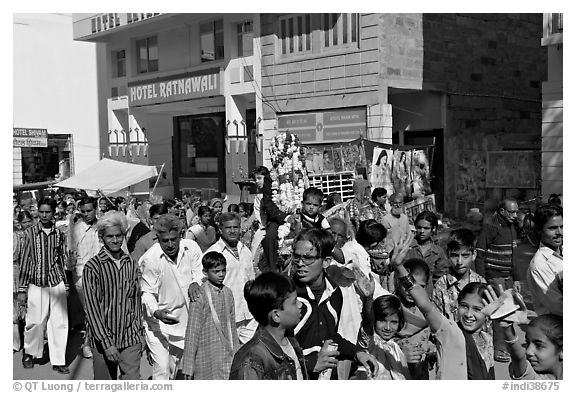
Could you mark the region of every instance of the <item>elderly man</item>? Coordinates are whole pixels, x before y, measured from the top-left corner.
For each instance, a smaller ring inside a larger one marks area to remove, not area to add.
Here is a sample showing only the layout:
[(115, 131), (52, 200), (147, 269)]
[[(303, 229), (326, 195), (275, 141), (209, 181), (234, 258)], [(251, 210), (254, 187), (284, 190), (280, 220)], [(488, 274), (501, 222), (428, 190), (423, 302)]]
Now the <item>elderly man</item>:
[[(514, 288), (520, 292), (519, 273), (515, 261), (515, 253), (517, 245), (517, 235), (515, 227), (518, 211), (518, 203), (513, 199), (507, 198), (501, 201), (496, 212), (484, 224), (477, 242), (477, 257), (475, 263), (477, 273), (485, 277), (489, 285), (495, 287), (499, 284), (505, 288)], [(494, 360), (501, 362), (509, 362), (510, 358), (504, 338), (503, 329), (495, 322), (493, 326), (494, 352)]]
[(67, 284), (64, 269), (66, 250), (66, 241), (64, 233), (55, 227), (54, 220), (54, 214), (56, 210), (56, 200), (45, 197), (38, 202), (39, 223), (25, 230), (22, 254), (22, 263), (19, 280), (18, 298), (22, 301), (27, 301), (26, 325), (24, 335), (24, 352), (22, 362), (24, 368), (34, 368), (34, 358), (42, 358), (44, 343), (44, 330), (47, 330), (50, 361), (53, 366), (53, 370), (61, 374), (69, 374), (69, 370), (65, 363), (65, 355), (68, 333), (67, 296)]
[(136, 380), (140, 379), (142, 317), (138, 278), (138, 264), (121, 249), (128, 227), (126, 217), (120, 212), (111, 211), (104, 214), (97, 222), (97, 232), (104, 246), (98, 253), (85, 264), (83, 271), (83, 283), (88, 327), (94, 352), (93, 367), (95, 380), (118, 380), (118, 369), (123, 379)]
[[(205, 252), (207, 253), (213, 251), (223, 254), (227, 262), (227, 273), (225, 278), (223, 284), (231, 289), (233, 293), (235, 302), (236, 326), (240, 343), (244, 344), (250, 340), (254, 334), (258, 324), (248, 309), (246, 301), (244, 297), (244, 287), (247, 281), (255, 279), (255, 273), (252, 261), (252, 254), (249, 248), (239, 241), (240, 227), (240, 219), (239, 214), (228, 212), (220, 215), (218, 222), (221, 235), (220, 239)], [(200, 287), (194, 284), (189, 287), (189, 295), (193, 301), (199, 298)]]
[(192, 240), (181, 238), (182, 223), (179, 218), (171, 214), (167, 214), (160, 217), (154, 225), (158, 242), (151, 247), (140, 259), (142, 299), (145, 308), (144, 321), (146, 340), (152, 360), (152, 379), (174, 379), (178, 370), (178, 364), (183, 354), (184, 341), (188, 317), (188, 297), (186, 292), (192, 282), (200, 284), (204, 276), (202, 270), (202, 253), (200, 247)]

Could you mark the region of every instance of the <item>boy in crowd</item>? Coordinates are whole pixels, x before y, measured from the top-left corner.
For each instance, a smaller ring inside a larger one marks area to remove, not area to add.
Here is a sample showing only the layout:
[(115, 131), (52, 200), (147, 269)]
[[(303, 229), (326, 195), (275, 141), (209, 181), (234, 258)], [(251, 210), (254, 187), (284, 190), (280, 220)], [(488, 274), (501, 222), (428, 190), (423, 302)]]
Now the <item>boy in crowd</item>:
[[(205, 252), (207, 253), (213, 251), (220, 253), (226, 258), (226, 275), (223, 282), (225, 286), (231, 289), (234, 299), (235, 319), (238, 338), (241, 344), (244, 344), (250, 340), (256, 331), (257, 324), (250, 312), (243, 296), (243, 290), (247, 281), (254, 279), (255, 273), (252, 261), (252, 254), (249, 248), (239, 241), (240, 231), (240, 219), (239, 215), (235, 213), (225, 212), (220, 215), (218, 222), (221, 238)], [(198, 283), (192, 283), (187, 291), (192, 302), (199, 300), (201, 288)]]
[(228, 379), (234, 353), (239, 345), (235, 322), (234, 298), (231, 290), (223, 284), (226, 274), (226, 258), (219, 252), (212, 251), (205, 254), (202, 259), (203, 272), (207, 279), (201, 286), (200, 299), (190, 304), (188, 323), (186, 331), (182, 370), (185, 379), (208, 380), (219, 380)]
[(230, 380), (301, 380), (308, 379), (303, 352), (297, 340), (291, 335), (287, 333), (296, 327), (300, 319), (300, 309), (303, 305), (297, 298), (296, 287), (292, 279), (276, 272), (264, 272), (253, 281), (247, 283), (244, 290), (244, 295), (250, 311), (259, 324), (258, 328), (253, 338), (238, 351), (234, 357), (230, 374)]
[(309, 187), (303, 192), (302, 210), (300, 214), (300, 221), (303, 229), (313, 228), (330, 229), (330, 225), (325, 217), (321, 214), (319, 212), (324, 196), (322, 191), (314, 187)]
[(479, 282), (486, 283), (485, 279), (471, 269), (476, 258), (475, 239), (473, 232), (468, 229), (456, 229), (450, 233), (447, 244), (446, 250), (450, 263), (449, 272), (444, 275), (435, 283), (431, 299), (441, 313), (449, 319), (457, 321), (458, 296), (461, 290), (470, 282)]
[[(298, 299), (303, 305), (301, 309), (301, 320), (294, 330), (295, 336), (306, 354), (305, 359), (307, 372), (310, 379), (317, 379), (323, 370), (336, 367), (339, 360), (354, 360), (360, 363), (368, 370), (375, 371), (378, 366), (375, 358), (344, 338), (341, 334), (358, 336), (358, 331), (350, 333), (342, 330), (344, 322), (353, 317), (352, 313), (357, 312), (349, 307), (353, 303), (345, 299), (343, 289), (336, 285), (326, 276), (325, 271), (331, 261), (331, 253), (334, 247), (334, 239), (330, 232), (322, 229), (312, 228), (301, 232), (295, 239), (292, 257), (295, 272), (294, 277)], [(324, 342), (331, 339), (338, 347), (338, 351), (328, 351)], [(332, 371), (332, 378), (336, 379), (337, 373)]]

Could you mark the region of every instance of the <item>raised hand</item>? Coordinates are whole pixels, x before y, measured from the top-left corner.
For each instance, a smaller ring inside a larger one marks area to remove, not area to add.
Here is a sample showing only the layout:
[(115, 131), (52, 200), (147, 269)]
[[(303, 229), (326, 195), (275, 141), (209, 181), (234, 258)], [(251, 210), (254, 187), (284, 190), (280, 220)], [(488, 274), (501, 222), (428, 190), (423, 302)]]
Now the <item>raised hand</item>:
[(410, 246), (414, 238), (413, 234), (411, 233), (403, 239), (401, 239), (399, 243), (394, 242), (394, 247), (391, 254), (390, 260), (393, 266), (397, 266), (402, 265), (407, 254), (410, 249)]

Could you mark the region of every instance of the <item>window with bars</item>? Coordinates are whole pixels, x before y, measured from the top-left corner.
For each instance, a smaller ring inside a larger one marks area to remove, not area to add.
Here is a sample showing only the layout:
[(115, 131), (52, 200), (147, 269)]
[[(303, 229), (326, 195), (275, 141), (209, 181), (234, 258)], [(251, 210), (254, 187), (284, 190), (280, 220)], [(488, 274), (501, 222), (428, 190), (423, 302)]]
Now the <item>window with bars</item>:
[(359, 35), (359, 14), (355, 13), (333, 13), (329, 14), (300, 14), (281, 16), (278, 20), (278, 31), (279, 51), (281, 55), (299, 54), (308, 53), (319, 53), (325, 50), (329, 50), (341, 48), (349, 48), (358, 47)]
[(240, 57), (253, 56), (253, 24), (252, 20), (248, 20), (241, 23), (237, 24), (237, 42), (238, 56)]
[(331, 14), (323, 14), (322, 17), (323, 46), (324, 48), (339, 46), (358, 42), (358, 13), (333, 13)]
[(201, 57), (201, 62), (207, 62), (216, 60), (220, 60), (224, 58), (224, 38), (223, 19), (200, 24), (200, 35)]
[(353, 184), (355, 176), (354, 172), (344, 172), (342, 173), (333, 174), (311, 175), (309, 177), (309, 184), (311, 187), (315, 187), (321, 190), (327, 196), (333, 193), (337, 193), (340, 195), (343, 202), (354, 197)]
[(123, 48), (122, 50), (112, 51), (112, 60), (113, 64), (112, 65), (113, 77), (122, 77), (126, 76), (126, 52)]
[(145, 73), (154, 72), (158, 71), (159, 67), (157, 36), (152, 36), (136, 41), (137, 50), (138, 56), (138, 60), (137, 69), (138, 73)]
[(288, 54), (309, 52), (312, 48), (312, 35), (311, 14), (304, 14), (302, 15), (292, 15), (279, 18), (280, 32), (281, 52), (283, 55)]

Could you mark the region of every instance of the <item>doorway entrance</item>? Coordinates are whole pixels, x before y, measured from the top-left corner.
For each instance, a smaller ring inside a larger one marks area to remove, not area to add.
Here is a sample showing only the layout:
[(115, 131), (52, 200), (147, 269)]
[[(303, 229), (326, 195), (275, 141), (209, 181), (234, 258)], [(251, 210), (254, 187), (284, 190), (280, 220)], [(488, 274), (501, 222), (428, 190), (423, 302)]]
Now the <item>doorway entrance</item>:
[(222, 192), (226, 192), (225, 175), (225, 153), (224, 149), (225, 119), (225, 112), (208, 114), (180, 116), (174, 118), (174, 143), (173, 154), (175, 191), (179, 193), (181, 189), (207, 189)]

